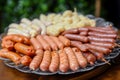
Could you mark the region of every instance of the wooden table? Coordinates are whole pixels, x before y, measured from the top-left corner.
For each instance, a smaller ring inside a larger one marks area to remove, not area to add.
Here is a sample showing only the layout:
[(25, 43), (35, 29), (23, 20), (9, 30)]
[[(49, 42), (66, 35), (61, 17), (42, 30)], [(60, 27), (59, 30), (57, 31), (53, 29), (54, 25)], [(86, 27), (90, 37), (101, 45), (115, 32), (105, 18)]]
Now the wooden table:
[[(82, 73), (78, 73), (70, 75), (58, 75), (46, 76), (42, 76), (33, 74), (23, 73), (15, 69), (11, 68), (7, 66), (0, 60), (0, 80), (88, 80), (89, 77), (90, 79), (91, 80), (120, 80), (120, 55), (114, 60), (118, 63), (110, 65), (106, 64), (106, 65), (95, 68), (95, 69), (88, 72), (81, 74)], [(120, 30), (119, 33), (120, 35)]]

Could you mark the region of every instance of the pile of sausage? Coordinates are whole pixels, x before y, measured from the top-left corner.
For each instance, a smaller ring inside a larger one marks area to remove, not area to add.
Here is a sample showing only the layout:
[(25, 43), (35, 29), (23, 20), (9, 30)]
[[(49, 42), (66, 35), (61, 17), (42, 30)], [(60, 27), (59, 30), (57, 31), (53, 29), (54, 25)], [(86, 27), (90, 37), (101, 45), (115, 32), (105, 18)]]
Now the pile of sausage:
[(15, 34), (7, 35), (2, 39), (2, 43), (1, 45), (3, 49), (0, 50), (0, 57), (8, 58), (9, 59), (13, 61), (16, 65), (21, 64), (25, 66), (30, 66), (28, 67), (32, 70), (35, 70), (39, 68), (42, 71), (47, 71), (54, 72), (58, 71), (58, 70), (62, 72), (66, 72), (69, 70), (75, 71), (81, 68), (85, 68), (88, 64), (93, 65), (94, 65), (95, 61), (98, 60), (104, 61), (107, 62), (104, 58), (105, 55), (109, 55), (109, 54), (116, 45), (115, 42), (117, 35), (116, 31), (114, 30), (110, 27), (87, 27), (83, 28), (76, 28), (64, 31), (62, 34), (57, 37), (53, 36), (43, 35), (37, 35), (36, 37), (28, 38), (22, 35)]
[[(115, 41), (117, 37), (117, 32), (111, 27), (87, 27), (85, 28), (77, 28), (68, 30), (62, 33), (62, 35), (63, 35), (69, 39), (71, 40), (71, 46), (73, 46), (79, 48), (83, 53), (85, 57), (90, 59), (90, 58), (92, 59), (87, 61), (91, 64), (94, 64), (95, 60), (95, 57), (98, 61), (99, 60), (105, 61), (104, 56), (104, 55), (108, 55), (116, 45)], [(89, 57), (87, 56), (90, 55)], [(87, 51), (87, 55), (86, 53)]]

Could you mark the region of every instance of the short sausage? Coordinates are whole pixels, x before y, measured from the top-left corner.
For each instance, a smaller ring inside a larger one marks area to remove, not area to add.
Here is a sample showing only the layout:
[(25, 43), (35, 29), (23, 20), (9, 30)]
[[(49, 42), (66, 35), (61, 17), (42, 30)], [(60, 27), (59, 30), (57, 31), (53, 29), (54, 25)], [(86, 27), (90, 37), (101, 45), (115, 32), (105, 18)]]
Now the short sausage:
[(21, 56), (17, 53), (10, 51), (9, 50), (4, 48), (5, 49), (1, 49), (0, 52), (0, 57), (7, 58), (11, 60), (16, 64), (20, 64)]
[(30, 56), (24, 55), (26, 56), (22, 56), (21, 60), (21, 64), (25, 66), (29, 66), (30, 62), (31, 64), (32, 58)]
[(35, 55), (35, 51), (33, 47), (31, 46), (26, 45), (21, 43), (16, 43), (14, 46), (15, 50), (16, 50), (21, 53), (25, 54), (29, 56), (34, 56)]

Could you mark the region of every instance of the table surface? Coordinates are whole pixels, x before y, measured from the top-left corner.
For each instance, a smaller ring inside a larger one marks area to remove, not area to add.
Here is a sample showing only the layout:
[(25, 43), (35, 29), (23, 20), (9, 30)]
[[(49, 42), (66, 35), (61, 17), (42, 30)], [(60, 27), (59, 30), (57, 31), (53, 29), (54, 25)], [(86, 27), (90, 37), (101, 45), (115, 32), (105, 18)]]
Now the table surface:
[[(91, 77), (93, 78), (89, 80), (120, 80), (120, 54), (119, 56), (116, 60), (118, 63), (117, 64), (107, 65), (102, 66), (95, 69), (91, 71), (84, 73), (85, 74), (78, 73), (70, 75), (59, 75), (47, 76), (43, 76), (32, 74), (23, 73), (15, 69), (11, 68), (7, 66), (0, 60), (0, 80), (85, 80), (90, 77)], [(119, 33), (120, 35), (120, 31), (119, 29)], [(98, 76), (93, 76), (96, 75)], [(81, 77), (82, 75), (82, 79)]]

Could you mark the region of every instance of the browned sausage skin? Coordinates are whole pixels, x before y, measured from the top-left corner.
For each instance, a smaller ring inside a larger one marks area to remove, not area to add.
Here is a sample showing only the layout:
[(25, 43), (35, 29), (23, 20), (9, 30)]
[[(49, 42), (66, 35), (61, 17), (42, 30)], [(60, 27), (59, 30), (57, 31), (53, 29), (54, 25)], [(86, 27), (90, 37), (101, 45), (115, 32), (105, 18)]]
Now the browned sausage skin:
[(9, 50), (13, 50), (14, 49), (14, 45), (15, 43), (13, 41), (9, 40), (5, 41), (1, 41), (3, 42), (1, 44), (2, 48), (7, 48)]
[(61, 42), (66, 46), (70, 46), (70, 40), (63, 36), (60, 36), (58, 37)]
[(43, 71), (48, 71), (49, 70), (49, 66), (51, 62), (51, 52), (47, 50), (44, 52), (44, 53), (42, 61), (40, 65), (40, 69)]
[(43, 48), (39, 41), (35, 38), (31, 38), (30, 41), (33, 46), (36, 50), (39, 49), (43, 49)]
[(81, 68), (85, 68), (87, 65), (87, 60), (84, 56), (81, 51), (74, 47), (73, 49), (72, 47), (72, 49), (75, 54), (79, 64)]
[(75, 34), (79, 33), (79, 30), (76, 28), (72, 28), (74, 29), (70, 29), (63, 32), (62, 35), (69, 34)]
[(60, 62), (59, 66), (59, 70), (62, 72), (67, 72), (68, 71), (70, 67), (69, 64), (68, 57), (64, 50), (59, 50), (58, 54), (59, 53)]
[(32, 58), (29, 56), (26, 55), (22, 56), (21, 60), (21, 64), (25, 66), (29, 66), (30, 62), (31, 64)]
[(49, 36), (45, 35), (43, 35), (43, 38), (47, 41), (50, 46), (51, 46), (52, 50), (58, 50), (57, 46), (54, 42)]
[(104, 47), (111, 49), (114, 48), (115, 45), (113, 43), (103, 42), (99, 42), (91, 41), (90, 43), (94, 45), (96, 45)]
[(115, 43), (115, 39), (107, 38), (102, 38), (94, 36), (88, 36), (89, 41), (93, 41), (100, 42), (104, 42)]
[(15, 50), (16, 50), (21, 53), (25, 54), (29, 56), (34, 56), (35, 55), (35, 51), (33, 47), (31, 46), (26, 45), (21, 43), (16, 43), (14, 46)]
[(75, 71), (79, 69), (79, 65), (76, 57), (73, 51), (70, 47), (68, 47), (64, 48), (64, 49), (68, 57), (69, 62), (70, 66), (70, 69), (73, 71)]
[(16, 64), (20, 64), (21, 56), (17, 53), (10, 51), (9, 50), (4, 48), (5, 49), (1, 49), (0, 52), (0, 57), (7, 58), (11, 60)]
[(50, 37), (57, 45), (59, 49), (63, 49), (64, 48), (64, 44), (56, 37), (54, 36), (50, 36)]
[(51, 52), (52, 57), (51, 62), (49, 67), (49, 71), (54, 72), (56, 72), (58, 70), (59, 66), (59, 56), (57, 52), (56, 51), (52, 51), (54, 52)]
[(39, 35), (36, 37), (37, 39), (41, 44), (43, 46), (44, 50), (51, 50), (50, 46), (46, 40), (41, 36), (43, 35)]
[(91, 64), (89, 65), (94, 65), (94, 64), (96, 60), (96, 58), (92, 53), (88, 52), (84, 52), (83, 55), (84, 55), (88, 62), (89, 63)]
[(117, 36), (117, 34), (109, 34), (111, 33), (107, 34), (98, 32), (88, 32), (89, 37), (90, 36), (94, 36), (106, 38), (116, 38)]
[(88, 50), (87, 49), (86, 45), (83, 44), (79, 41), (71, 41), (71, 46), (79, 48), (80, 50), (84, 52)]
[(98, 46), (91, 44), (85, 44), (88, 48), (102, 53), (107, 54), (112, 50), (109, 49), (104, 47)]
[(117, 32), (114, 30), (109, 30), (111, 29), (107, 30), (103, 29), (101, 27), (101, 29), (97, 27), (95, 28), (96, 27), (92, 28), (94, 27), (89, 27), (89, 30), (92, 31), (104, 33), (111, 34), (115, 34)]
[(64, 36), (71, 40), (75, 40), (83, 42), (88, 42), (88, 38), (87, 37), (74, 34), (65, 34)]
[(44, 54), (43, 51), (43, 50), (38, 49), (36, 52), (36, 57), (35, 55), (29, 66), (30, 69), (33, 70), (37, 70), (35, 69), (39, 68), (40, 65)]

